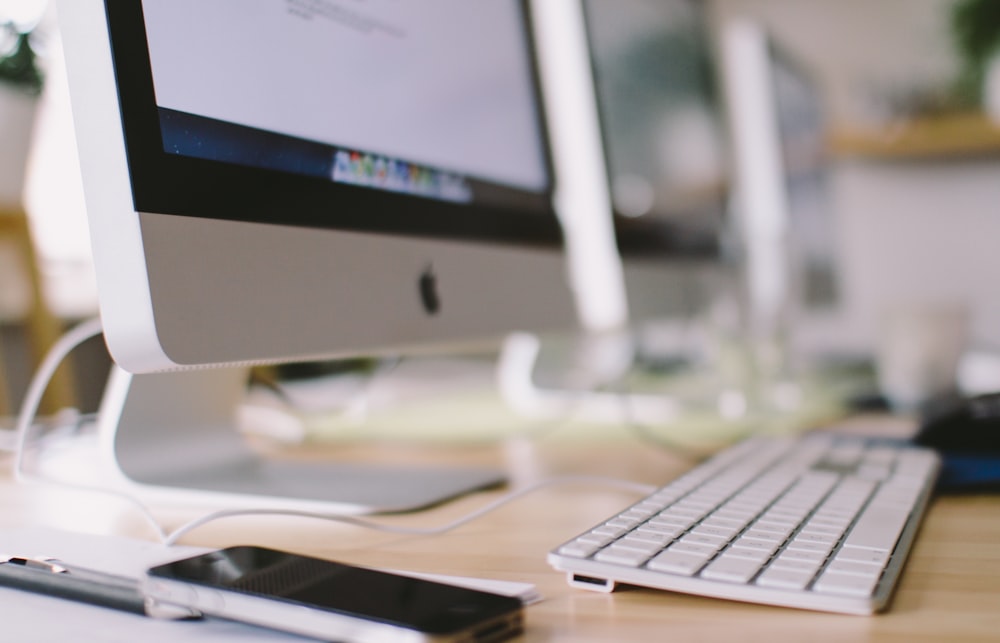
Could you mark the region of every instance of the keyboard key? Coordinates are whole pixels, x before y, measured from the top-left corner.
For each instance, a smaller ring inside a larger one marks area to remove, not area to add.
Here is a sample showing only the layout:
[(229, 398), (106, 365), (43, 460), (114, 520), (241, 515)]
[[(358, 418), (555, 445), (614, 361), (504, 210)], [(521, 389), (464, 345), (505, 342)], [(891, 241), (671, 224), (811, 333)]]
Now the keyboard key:
[(856, 471), (856, 475), (861, 478), (874, 481), (882, 481), (888, 479), (891, 474), (891, 467), (885, 464), (869, 463), (865, 463), (858, 467)]
[(720, 548), (712, 545), (696, 544), (682, 541), (678, 541), (669, 547), (669, 551), (688, 553), (706, 556), (713, 556)]
[(679, 542), (690, 544), (706, 545), (718, 550), (728, 542), (728, 539), (717, 536), (693, 533), (689, 533), (681, 538)]
[(767, 527), (763, 528), (755, 524), (741, 535), (764, 540), (771, 539), (776, 540), (779, 544), (785, 542), (795, 529), (793, 528), (787, 528), (778, 530)]
[(689, 507), (677, 506), (673, 506), (663, 512), (670, 516), (685, 517), (696, 519), (700, 518), (707, 512), (702, 509), (697, 509)]
[(811, 511), (814, 503), (809, 503), (799, 506), (784, 505), (772, 507), (768, 512), (769, 519), (788, 522), (798, 525), (802, 522)]
[(760, 563), (753, 560), (723, 555), (714, 560), (701, 572), (700, 576), (707, 579), (741, 583), (745, 583), (755, 576), (761, 567)]
[(887, 510), (873, 502), (864, 512), (846, 538), (843, 547), (858, 547), (891, 551), (895, 545), (908, 517), (908, 512)]
[(576, 540), (560, 547), (557, 553), (578, 558), (587, 558), (601, 547), (601, 545), (593, 543)]
[(686, 528), (675, 526), (670, 526), (654, 525), (647, 523), (636, 528), (636, 529), (633, 533), (641, 533), (656, 534), (668, 538), (675, 538), (685, 532)]
[(729, 527), (738, 530), (742, 529), (747, 523), (743, 521), (716, 517), (713, 513), (712, 516), (703, 521), (702, 525), (710, 527), (720, 527), (724, 528)]
[(811, 550), (805, 550), (785, 549), (775, 560), (775, 562), (786, 560), (789, 561), (797, 561), (814, 562), (818, 564), (826, 560), (827, 556), (826, 552)]
[(757, 516), (758, 512), (753, 510), (749, 510), (732, 506), (725, 505), (711, 515), (714, 516), (738, 521), (746, 524)]
[(877, 463), (888, 465), (893, 463), (896, 458), (896, 449), (889, 447), (871, 447), (868, 451), (865, 457), (866, 462)]
[(780, 543), (776, 542), (744, 537), (738, 539), (732, 543), (732, 548), (749, 550), (769, 555), (777, 549)]
[(826, 555), (832, 550), (832, 544), (820, 543), (807, 540), (800, 540), (796, 538), (790, 541), (786, 547), (789, 550), (802, 550), (816, 552)]
[(581, 541), (592, 542), (603, 546), (613, 541), (615, 537), (597, 533), (592, 531), (578, 537), (576, 540)]
[(704, 566), (709, 556), (686, 553), (674, 552), (668, 550), (651, 559), (647, 565), (649, 569), (688, 576), (692, 576)]
[(686, 528), (690, 526), (696, 522), (696, 519), (686, 516), (673, 515), (666, 512), (662, 512), (655, 517), (650, 519), (647, 524), (654, 525), (674, 525)]
[(789, 528), (796, 528), (800, 523), (802, 519), (792, 517), (786, 512), (770, 510), (761, 515), (760, 519), (755, 524), (759, 523), (784, 527)]
[(806, 572), (813, 575), (820, 569), (825, 559), (817, 560), (810, 560), (790, 558), (779, 556), (770, 563), (770, 568), (784, 569), (789, 571)]
[(637, 567), (649, 559), (649, 554), (645, 552), (621, 548), (610, 547), (596, 553), (593, 559), (603, 562), (632, 567)]
[(849, 548), (841, 548), (836, 554), (835, 558), (839, 560), (863, 562), (876, 565), (883, 566), (887, 563), (891, 555), (889, 551), (878, 549), (869, 549), (858, 547), (853, 547)]
[(839, 539), (839, 535), (832, 535), (828, 533), (820, 533), (804, 529), (800, 533), (796, 535), (795, 540), (799, 542), (810, 542), (827, 545), (831, 548)]
[(835, 559), (827, 566), (827, 571), (832, 572), (865, 576), (880, 576), (882, 571), (882, 566), (869, 563), (846, 560), (841, 560)]
[(756, 584), (763, 587), (793, 590), (801, 590), (808, 586), (815, 574), (814, 572), (803, 571), (799, 570), (791, 570), (771, 567), (764, 571), (756, 580)]
[(639, 538), (634, 537), (631, 534), (615, 542), (612, 547), (619, 549), (625, 549), (643, 552), (647, 553), (647, 558), (651, 556), (662, 549), (662, 545)]
[(878, 581), (878, 577), (868, 577), (851, 574), (845, 574), (827, 571), (823, 573), (813, 586), (815, 592), (854, 596), (868, 596), (872, 594)]
[(629, 528), (623, 527), (614, 527), (606, 524), (592, 529), (590, 533), (598, 535), (607, 536), (614, 538), (618, 537), (629, 531)]
[(618, 517), (605, 523), (608, 527), (626, 530), (626, 531), (634, 527), (643, 522), (643, 519)]
[(810, 520), (802, 529), (800, 533), (805, 534), (824, 534), (830, 536), (835, 536), (837, 540), (843, 533), (845, 529), (823, 524), (815, 524)]
[(732, 558), (742, 558), (757, 561), (760, 565), (764, 565), (770, 558), (771, 554), (765, 551), (760, 551), (752, 549), (742, 549), (730, 547), (724, 551), (724, 554)]
[(691, 530), (691, 535), (703, 535), (720, 538), (726, 541), (730, 540), (740, 532), (739, 528), (712, 526), (701, 524)]
[(630, 534), (630, 537), (655, 543), (659, 543), (661, 547), (673, 541), (677, 533), (667, 533), (650, 529), (645, 527), (641, 527)]
[(777, 545), (779, 545), (785, 541), (786, 537), (784, 533), (761, 530), (757, 529), (754, 527), (744, 533), (743, 537), (755, 540), (761, 540), (771, 542)]
[(718, 500), (688, 498), (679, 502), (672, 508), (679, 510), (690, 510), (700, 516), (705, 514), (710, 510), (715, 508), (718, 504)]

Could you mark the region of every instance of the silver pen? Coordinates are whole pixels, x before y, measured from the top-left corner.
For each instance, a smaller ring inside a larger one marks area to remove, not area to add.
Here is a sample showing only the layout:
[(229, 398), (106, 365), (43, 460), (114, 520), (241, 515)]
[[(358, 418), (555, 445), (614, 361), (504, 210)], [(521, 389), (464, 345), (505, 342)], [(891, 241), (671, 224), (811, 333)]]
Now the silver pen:
[(146, 598), (141, 591), (137, 580), (126, 577), (70, 566), (56, 559), (15, 556), (0, 556), (0, 585), (69, 600), (157, 618), (172, 619), (198, 618), (201, 613), (185, 608), (160, 604)]

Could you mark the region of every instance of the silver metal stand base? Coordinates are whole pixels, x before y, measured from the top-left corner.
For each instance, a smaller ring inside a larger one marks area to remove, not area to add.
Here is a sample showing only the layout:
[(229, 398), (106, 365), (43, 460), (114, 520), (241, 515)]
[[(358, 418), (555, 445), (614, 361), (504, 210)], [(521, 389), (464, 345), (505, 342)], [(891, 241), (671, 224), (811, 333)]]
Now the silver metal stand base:
[(471, 468), (453, 469), (283, 461), (262, 458), (246, 444), (235, 428), (235, 411), (245, 391), (247, 376), (245, 369), (217, 369), (134, 376), (114, 366), (98, 418), (98, 434), (104, 467), (112, 471), (116, 483), (143, 500), (233, 508), (295, 509), (327, 513), (377, 513), (411, 511), (437, 504), (469, 492), (496, 486), (505, 482), (502, 472)]

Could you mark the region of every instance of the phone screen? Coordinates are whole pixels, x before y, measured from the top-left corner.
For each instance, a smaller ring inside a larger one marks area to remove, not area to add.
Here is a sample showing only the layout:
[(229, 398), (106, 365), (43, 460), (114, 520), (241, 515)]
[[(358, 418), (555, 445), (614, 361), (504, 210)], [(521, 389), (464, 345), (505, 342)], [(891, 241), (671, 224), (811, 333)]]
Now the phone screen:
[(197, 585), (292, 603), (408, 628), (434, 635), (446, 635), (522, 609), (518, 599), (478, 591), (264, 548), (241, 546), (226, 549), (155, 567), (147, 572), (151, 577), (187, 582)]

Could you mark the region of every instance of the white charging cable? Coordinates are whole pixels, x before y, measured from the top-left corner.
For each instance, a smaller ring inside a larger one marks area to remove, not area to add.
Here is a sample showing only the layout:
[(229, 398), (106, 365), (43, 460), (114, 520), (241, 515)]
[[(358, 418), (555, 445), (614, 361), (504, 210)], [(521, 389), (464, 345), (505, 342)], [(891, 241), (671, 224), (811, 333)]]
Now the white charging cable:
[(25, 471), (25, 460), (31, 429), (35, 421), (41, 398), (56, 370), (65, 358), (79, 345), (102, 332), (100, 320), (96, 318), (82, 322), (63, 335), (50, 349), (33, 376), (26, 393), (17, 419), (13, 474), (18, 483), (33, 483), (54, 485), (113, 496), (126, 502), (137, 510), (154, 530), (159, 540), (166, 545), (174, 545), (186, 534), (213, 521), (240, 516), (280, 516), (299, 517), (345, 523), (365, 528), (404, 535), (439, 535), (469, 523), (517, 499), (544, 488), (556, 485), (598, 485), (647, 495), (653, 492), (653, 486), (615, 478), (587, 475), (569, 475), (550, 478), (509, 493), (462, 517), (437, 527), (406, 527), (385, 524), (352, 515), (330, 514), (294, 510), (260, 509), (235, 509), (215, 511), (190, 521), (168, 533), (158, 521), (147, 506), (130, 494), (112, 489), (30, 476)]
[(101, 334), (103, 330), (100, 318), (92, 318), (80, 323), (68, 331), (53, 344), (36, 370), (30, 382), (19, 411), (15, 428), (16, 439), (13, 468), (14, 479), (20, 484), (33, 483), (60, 486), (77, 490), (90, 491), (112, 496), (125, 501), (139, 511), (161, 541), (165, 541), (168, 535), (146, 506), (129, 494), (106, 488), (31, 476), (26, 472), (25, 463), (31, 430), (36, 420), (40, 402), (55, 372), (68, 355), (77, 347), (87, 340)]
[(188, 533), (210, 522), (226, 518), (246, 516), (282, 516), (301, 517), (339, 522), (370, 529), (401, 535), (440, 535), (465, 525), (515, 500), (544, 488), (557, 485), (597, 485), (629, 491), (642, 495), (649, 495), (655, 490), (653, 486), (620, 479), (593, 475), (567, 475), (546, 479), (509, 493), (486, 505), (460, 518), (436, 527), (410, 527), (385, 524), (356, 516), (306, 512), (307, 511), (271, 509), (220, 510), (191, 521), (170, 533), (165, 542), (169, 545), (176, 544), (177, 540)]

